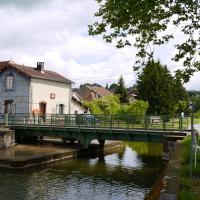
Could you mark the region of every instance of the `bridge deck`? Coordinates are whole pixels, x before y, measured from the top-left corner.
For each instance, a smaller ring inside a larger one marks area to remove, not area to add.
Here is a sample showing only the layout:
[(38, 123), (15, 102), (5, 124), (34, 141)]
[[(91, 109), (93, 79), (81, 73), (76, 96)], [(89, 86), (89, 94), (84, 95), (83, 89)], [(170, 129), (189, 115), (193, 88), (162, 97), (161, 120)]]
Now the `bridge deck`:
[(177, 140), (181, 139), (185, 136), (189, 126), (189, 121), (187, 117), (186, 119), (180, 118), (171, 118), (164, 116), (160, 116), (156, 121), (152, 121), (150, 116), (115, 115), (45, 115), (45, 116), (26, 114), (16, 114), (14, 115), (5, 115), (2, 119), (6, 126), (11, 127), (16, 130), (16, 135), (31, 136), (47, 136), (60, 137), (68, 139), (75, 139), (80, 141), (84, 146), (88, 146), (91, 140), (96, 139), (100, 141), (109, 140), (141, 141), (156, 142), (164, 142), (170, 140)]

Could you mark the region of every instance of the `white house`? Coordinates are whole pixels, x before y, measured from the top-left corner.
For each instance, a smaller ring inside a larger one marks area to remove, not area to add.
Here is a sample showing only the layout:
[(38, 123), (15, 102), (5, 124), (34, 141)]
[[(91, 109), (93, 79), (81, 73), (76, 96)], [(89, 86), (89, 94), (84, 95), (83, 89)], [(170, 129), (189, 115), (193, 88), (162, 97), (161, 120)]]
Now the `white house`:
[(81, 114), (82, 114), (88, 111), (87, 107), (85, 106), (82, 98), (75, 92), (74, 91), (72, 95), (71, 106), (71, 114), (76, 114), (74, 113)]
[(71, 88), (72, 82), (66, 78), (60, 75), (55, 72), (44, 69), (44, 62), (38, 62), (36, 68), (34, 68), (22, 65), (19, 65), (11, 61), (5, 61), (0, 63), (0, 100), (1, 112), (10, 113), (24, 113), (47, 114), (66, 114), (71, 113), (71, 100), (72, 92)]

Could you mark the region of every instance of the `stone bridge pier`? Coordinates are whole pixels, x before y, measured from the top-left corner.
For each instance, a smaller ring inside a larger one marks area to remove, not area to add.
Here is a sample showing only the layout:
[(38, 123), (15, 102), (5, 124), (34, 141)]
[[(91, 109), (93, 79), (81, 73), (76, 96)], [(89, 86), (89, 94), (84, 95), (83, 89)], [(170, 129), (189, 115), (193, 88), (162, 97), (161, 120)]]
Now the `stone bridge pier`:
[(11, 130), (7, 128), (0, 128), (0, 149), (4, 148), (8, 148), (11, 147), (15, 145), (15, 131)]

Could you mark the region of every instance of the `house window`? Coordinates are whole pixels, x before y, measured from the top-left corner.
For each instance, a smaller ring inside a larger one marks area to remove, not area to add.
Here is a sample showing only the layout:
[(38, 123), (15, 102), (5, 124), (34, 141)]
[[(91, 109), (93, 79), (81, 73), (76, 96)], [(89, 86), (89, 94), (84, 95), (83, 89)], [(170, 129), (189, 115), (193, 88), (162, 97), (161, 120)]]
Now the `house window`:
[(59, 104), (59, 114), (64, 114), (64, 104)]
[(5, 100), (4, 103), (4, 113), (12, 114), (15, 113), (15, 105), (13, 100)]
[(6, 90), (12, 90), (13, 88), (13, 79), (14, 79), (12, 75), (7, 75), (6, 78)]

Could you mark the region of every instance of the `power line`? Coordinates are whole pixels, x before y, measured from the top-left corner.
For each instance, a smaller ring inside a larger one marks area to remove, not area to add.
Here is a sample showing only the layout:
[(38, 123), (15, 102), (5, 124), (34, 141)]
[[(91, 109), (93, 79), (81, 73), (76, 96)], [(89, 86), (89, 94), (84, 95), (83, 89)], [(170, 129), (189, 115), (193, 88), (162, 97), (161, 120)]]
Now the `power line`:
[(105, 76), (91, 77), (87, 78), (73, 79), (74, 81), (83, 80), (87, 80), (98, 79), (102, 79), (103, 80), (108, 78), (117, 77), (123, 75), (121, 76), (134, 75), (133, 72), (131, 73), (122, 74), (118, 75), (120, 74), (117, 75)]

